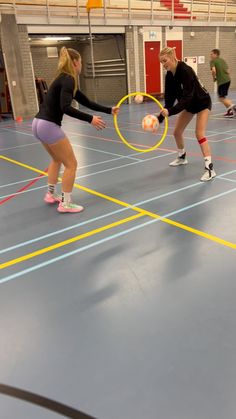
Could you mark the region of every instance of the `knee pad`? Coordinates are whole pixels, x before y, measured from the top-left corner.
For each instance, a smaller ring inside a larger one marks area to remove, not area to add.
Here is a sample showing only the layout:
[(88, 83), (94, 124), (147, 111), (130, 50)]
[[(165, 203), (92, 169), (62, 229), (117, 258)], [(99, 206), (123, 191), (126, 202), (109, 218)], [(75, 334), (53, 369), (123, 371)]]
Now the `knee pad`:
[(207, 142), (207, 138), (205, 137), (199, 140), (198, 141), (198, 142), (200, 145), (206, 142)]

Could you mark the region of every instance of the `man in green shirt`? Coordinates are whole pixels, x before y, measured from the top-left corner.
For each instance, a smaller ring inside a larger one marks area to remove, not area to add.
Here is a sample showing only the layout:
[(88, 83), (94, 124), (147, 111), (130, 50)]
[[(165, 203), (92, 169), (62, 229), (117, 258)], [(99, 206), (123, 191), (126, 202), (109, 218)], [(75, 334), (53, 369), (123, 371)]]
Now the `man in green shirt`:
[(230, 78), (228, 66), (224, 59), (220, 58), (220, 49), (212, 49), (210, 56), (211, 57), (210, 66), (213, 78), (217, 83), (218, 91), (217, 89), (219, 99), (222, 104), (226, 107), (227, 111), (223, 116), (230, 118), (236, 116), (236, 108), (235, 104), (233, 104), (232, 100), (227, 98), (229, 88), (231, 80)]

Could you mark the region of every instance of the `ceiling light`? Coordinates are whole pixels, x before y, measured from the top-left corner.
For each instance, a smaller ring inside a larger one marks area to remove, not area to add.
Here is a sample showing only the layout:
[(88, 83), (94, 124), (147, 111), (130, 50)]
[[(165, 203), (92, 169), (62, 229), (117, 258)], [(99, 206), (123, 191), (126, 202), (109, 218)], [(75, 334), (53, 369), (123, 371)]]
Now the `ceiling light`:
[(71, 40), (71, 37), (67, 36), (51, 36), (43, 38), (45, 41), (54, 41), (67, 40)]

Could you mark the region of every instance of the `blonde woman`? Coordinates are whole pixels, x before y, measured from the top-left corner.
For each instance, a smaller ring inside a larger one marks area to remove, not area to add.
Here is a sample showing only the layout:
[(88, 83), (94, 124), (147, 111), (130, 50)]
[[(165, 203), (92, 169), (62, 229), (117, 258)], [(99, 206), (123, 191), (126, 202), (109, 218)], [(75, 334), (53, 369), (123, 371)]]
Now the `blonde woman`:
[[(78, 88), (78, 75), (80, 74), (82, 66), (80, 53), (73, 49), (63, 47), (60, 52), (57, 76), (50, 86), (43, 103), (38, 113), (35, 117), (32, 124), (32, 131), (35, 136), (42, 144), (52, 159), (49, 166), (48, 173), (48, 190), (44, 198), (45, 202), (50, 204), (59, 203), (57, 210), (61, 213), (77, 213), (82, 211), (83, 207), (72, 202), (71, 195), (76, 174), (77, 164), (76, 158), (71, 145), (67, 137), (61, 127), (62, 119), (64, 114), (87, 122), (99, 130), (105, 128), (105, 123), (100, 116), (92, 115), (82, 112), (71, 106), (72, 99), (93, 110), (110, 114), (117, 114), (119, 110), (117, 107), (105, 107), (89, 100)], [(58, 179), (60, 168), (63, 163), (64, 171), (62, 178), (62, 196), (56, 195), (56, 186)]]
[(212, 104), (210, 96), (206, 89), (201, 84), (192, 68), (185, 63), (176, 59), (175, 50), (166, 46), (160, 53), (159, 59), (167, 73), (165, 79), (165, 103), (164, 108), (160, 113), (159, 117), (160, 123), (166, 117), (179, 114), (174, 129), (174, 136), (178, 151), (178, 157), (168, 165), (175, 167), (187, 164), (186, 154), (183, 134), (185, 129), (196, 113), (196, 121), (195, 134), (201, 149), (204, 160), (204, 172), (200, 180), (204, 182), (211, 180), (216, 176), (211, 157), (211, 150), (205, 134), (207, 124)]

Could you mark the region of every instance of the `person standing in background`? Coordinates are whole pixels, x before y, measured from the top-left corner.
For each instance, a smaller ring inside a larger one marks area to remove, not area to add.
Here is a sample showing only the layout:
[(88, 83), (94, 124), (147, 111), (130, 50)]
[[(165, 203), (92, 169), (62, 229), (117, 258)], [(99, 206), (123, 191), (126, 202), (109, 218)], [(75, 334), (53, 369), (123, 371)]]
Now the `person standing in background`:
[(217, 82), (217, 91), (220, 102), (225, 106), (226, 110), (224, 117), (229, 118), (236, 116), (236, 107), (232, 100), (227, 97), (231, 81), (228, 65), (224, 59), (220, 57), (220, 49), (213, 49), (210, 54), (211, 61), (210, 62), (210, 66), (213, 80)]

